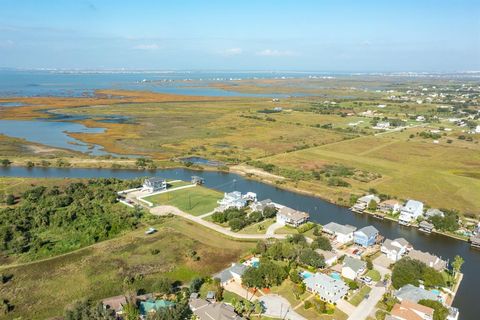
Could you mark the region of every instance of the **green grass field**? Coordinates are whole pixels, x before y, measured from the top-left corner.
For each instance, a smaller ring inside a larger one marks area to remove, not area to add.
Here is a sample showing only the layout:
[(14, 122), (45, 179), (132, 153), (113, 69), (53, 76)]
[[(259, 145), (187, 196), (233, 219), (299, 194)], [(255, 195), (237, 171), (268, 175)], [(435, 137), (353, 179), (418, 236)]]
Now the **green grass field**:
[[(0, 271), (5, 274), (13, 274), (12, 280), (0, 287), (0, 296), (8, 300), (16, 308), (7, 316), (11, 318), (34, 319), (43, 319), (61, 315), (65, 307), (74, 301), (86, 297), (99, 299), (124, 293), (128, 288), (150, 290), (155, 280), (163, 276), (186, 283), (196, 276), (207, 276), (219, 271), (243, 256), (254, 246), (254, 242), (242, 242), (231, 240), (193, 223), (177, 218), (169, 218), (163, 223), (155, 226), (159, 232), (146, 236), (143, 228), (112, 240), (104, 242), (67, 254), (46, 260), (21, 265), (14, 267), (1, 267)], [(141, 274), (142, 278), (127, 287), (124, 284), (124, 277)], [(197, 262), (189, 256), (193, 250), (201, 258)]]
[(349, 301), (352, 305), (357, 306), (363, 301), (365, 297), (371, 290), (372, 289), (368, 286), (364, 285), (364, 286), (359, 289), (359, 290)]
[(169, 205), (174, 206), (183, 211), (196, 216), (204, 214), (213, 211), (218, 206), (217, 201), (223, 197), (223, 193), (200, 186), (193, 187), (164, 193), (145, 198), (146, 200), (158, 205)]

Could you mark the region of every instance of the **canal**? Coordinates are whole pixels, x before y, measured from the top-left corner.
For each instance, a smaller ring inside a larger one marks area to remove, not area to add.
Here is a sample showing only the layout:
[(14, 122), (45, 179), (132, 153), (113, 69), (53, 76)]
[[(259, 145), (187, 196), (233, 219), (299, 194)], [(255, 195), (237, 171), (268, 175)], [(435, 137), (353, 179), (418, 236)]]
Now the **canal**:
[(48, 177), (89, 178), (112, 177), (126, 179), (156, 175), (169, 179), (180, 179), (189, 181), (192, 175), (197, 175), (205, 178), (205, 186), (226, 192), (237, 190), (244, 192), (249, 191), (257, 193), (259, 200), (269, 198), (275, 202), (310, 213), (311, 220), (321, 224), (325, 224), (332, 221), (344, 224), (350, 224), (360, 228), (367, 225), (374, 225), (384, 237), (393, 239), (399, 237), (405, 238), (417, 249), (430, 252), (448, 260), (452, 260), (456, 254), (463, 257), (465, 261), (462, 270), (465, 275), (453, 305), (460, 309), (460, 320), (479, 319), (480, 307), (480, 300), (477, 295), (480, 285), (480, 276), (476, 273), (480, 271), (480, 251), (471, 249), (468, 243), (443, 236), (434, 234), (427, 235), (418, 231), (414, 228), (400, 226), (394, 222), (386, 220), (378, 220), (370, 216), (353, 213), (348, 209), (327, 202), (318, 198), (285, 190), (231, 173), (204, 171), (196, 171), (185, 169), (170, 169), (151, 171), (101, 169), (67, 168), (38, 168), (8, 167), (0, 169), (0, 176), (23, 177)]

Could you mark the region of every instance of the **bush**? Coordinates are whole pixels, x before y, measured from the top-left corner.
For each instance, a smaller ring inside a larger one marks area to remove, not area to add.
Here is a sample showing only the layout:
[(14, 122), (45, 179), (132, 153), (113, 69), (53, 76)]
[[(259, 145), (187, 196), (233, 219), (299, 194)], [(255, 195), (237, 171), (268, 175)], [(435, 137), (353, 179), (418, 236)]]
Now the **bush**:
[(297, 229), (299, 233), (304, 233), (312, 229), (316, 226), (316, 224), (312, 222), (308, 222), (298, 227)]
[(445, 281), (441, 273), (432, 268), (428, 266), (424, 263), (417, 260), (411, 259), (409, 257), (405, 257), (398, 261), (394, 266), (392, 273), (392, 284), (397, 290), (407, 284), (411, 284), (417, 287), (422, 279), (426, 287), (445, 286)]
[(237, 231), (243, 229), (246, 225), (245, 221), (239, 218), (234, 218), (230, 220), (229, 221), (229, 227), (230, 227), (232, 231)]
[(332, 247), (329, 239), (323, 236), (319, 236), (312, 242), (311, 247), (313, 249), (321, 249), (327, 251), (331, 251), (332, 249)]
[(2, 159), (1, 161), (0, 159), (0, 165), (4, 167), (6, 167), (10, 166), (12, 162), (10, 160), (6, 159)]
[(154, 292), (162, 294), (169, 294), (173, 292), (173, 282), (166, 278), (160, 278), (159, 280), (155, 281), (152, 287)]
[(304, 309), (310, 309), (312, 306), (312, 302), (311, 304), (310, 300), (308, 300), (304, 302)]
[(15, 203), (15, 196), (12, 194), (8, 194), (6, 197), (5, 201), (7, 205), (14, 205)]
[(444, 320), (448, 318), (449, 312), (447, 308), (441, 303), (437, 301), (431, 300), (426, 300), (424, 299), (417, 302), (421, 305), (423, 305), (431, 308), (435, 310), (434, 311), (433, 320)]

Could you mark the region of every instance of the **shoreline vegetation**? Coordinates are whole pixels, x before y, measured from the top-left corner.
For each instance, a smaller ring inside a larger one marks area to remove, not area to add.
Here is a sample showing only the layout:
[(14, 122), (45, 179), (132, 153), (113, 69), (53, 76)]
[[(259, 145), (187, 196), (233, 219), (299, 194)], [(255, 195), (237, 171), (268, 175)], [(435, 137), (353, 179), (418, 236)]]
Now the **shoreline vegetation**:
[[(136, 160), (125, 160), (130, 165), (126, 167), (113, 167), (111, 166), (118, 161), (104, 160), (99, 167), (98, 162), (87, 159), (89, 161), (83, 162), (80, 160), (77, 162), (70, 162), (67, 168), (86, 168), (117, 169), (137, 170), (139, 172), (145, 172), (147, 177), (149, 172), (156, 170), (169, 169), (187, 169), (199, 171), (229, 172), (240, 175), (248, 179), (264, 183), (289, 191), (318, 198), (333, 204), (346, 208), (350, 208), (350, 205), (344, 202), (339, 202), (328, 198), (323, 195), (310, 191), (302, 189), (289, 185), (283, 183), (279, 184), (277, 179), (280, 178), (284, 179), (286, 178), (272, 175), (267, 172), (252, 168), (256, 174), (253, 174), (248, 168), (240, 166), (234, 166), (230, 167), (226, 166), (219, 168), (210, 166), (186, 165), (181, 162), (172, 161), (166, 162), (155, 162), (155, 168), (150, 169), (144, 168), (140, 168), (134, 164)], [(468, 242), (469, 238), (447, 232), (436, 230), (431, 232), (461, 241)], [(374, 217), (376, 213), (366, 210), (362, 212), (356, 212), (352, 211), (351, 214), (366, 214)], [(398, 227), (403, 227), (398, 223), (398, 219), (388, 215), (384, 215), (383, 218), (392, 221), (397, 222)], [(20, 162), (14, 161), (10, 165), (25, 166), (25, 161)], [(56, 166), (52, 165), (45, 168), (65, 168), (65, 166)], [(416, 228), (416, 226), (405, 226), (408, 228)], [(109, 167), (102, 165), (110, 165)], [(277, 180), (272, 180), (273, 177)]]

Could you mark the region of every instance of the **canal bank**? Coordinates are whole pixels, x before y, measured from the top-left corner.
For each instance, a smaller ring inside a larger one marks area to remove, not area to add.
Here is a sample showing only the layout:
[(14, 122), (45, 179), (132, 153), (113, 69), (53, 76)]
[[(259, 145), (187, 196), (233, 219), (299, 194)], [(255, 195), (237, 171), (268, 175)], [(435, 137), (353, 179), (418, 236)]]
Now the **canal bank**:
[(480, 287), (480, 279), (477, 275), (480, 265), (480, 251), (472, 250), (468, 243), (451, 238), (435, 234), (426, 235), (413, 228), (401, 226), (390, 220), (378, 220), (372, 216), (353, 214), (349, 209), (335, 205), (319, 198), (286, 190), (232, 173), (211, 171), (195, 171), (187, 169), (169, 169), (149, 171), (101, 169), (61, 168), (36, 168), (10, 167), (8, 168), (0, 168), (0, 176), (21, 177), (43, 177), (90, 178), (111, 177), (127, 179), (136, 178), (149, 175), (157, 175), (169, 179), (190, 180), (191, 175), (198, 175), (205, 179), (205, 186), (226, 192), (237, 190), (244, 192), (251, 191), (257, 193), (260, 199), (270, 198), (271, 200), (299, 210), (309, 212), (313, 221), (323, 224), (333, 221), (344, 224), (350, 224), (359, 228), (369, 225), (375, 226), (383, 236), (392, 239), (402, 237), (408, 240), (416, 249), (433, 253), (451, 261), (455, 255), (461, 255), (465, 261), (463, 269), (464, 278), (458, 292), (453, 305), (461, 310), (460, 319), (476, 319), (480, 306), (477, 302), (477, 291)]

